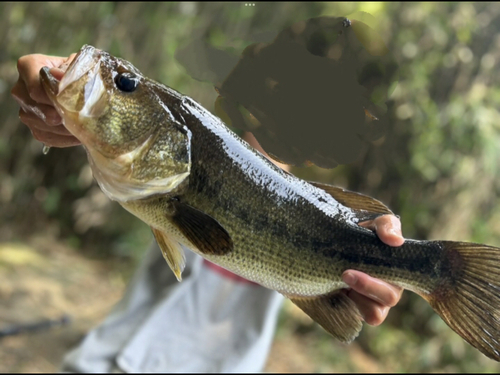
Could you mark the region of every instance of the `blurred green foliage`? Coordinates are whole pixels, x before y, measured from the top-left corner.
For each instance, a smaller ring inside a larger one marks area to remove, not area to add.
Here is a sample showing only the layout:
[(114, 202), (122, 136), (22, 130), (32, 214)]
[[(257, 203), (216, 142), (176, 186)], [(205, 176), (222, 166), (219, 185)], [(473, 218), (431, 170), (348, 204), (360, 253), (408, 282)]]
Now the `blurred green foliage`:
[[(203, 35), (211, 45), (238, 55), (250, 42), (267, 41), (280, 30), (298, 21), (322, 15), (340, 16), (363, 10), (374, 16), (376, 28), (399, 63), (399, 80), (387, 104), (390, 127), (384, 139), (370, 146), (356, 163), (331, 170), (315, 168), (297, 168), (293, 171), (303, 178), (341, 185), (380, 199), (401, 216), (405, 236), (413, 238), (467, 240), (500, 246), (500, 170), (500, 3), (258, 3), (250, 8), (243, 3), (15, 3), (0, 3), (0, 241), (13, 240), (40, 231), (55, 235), (79, 248), (95, 248), (98, 253), (139, 257), (151, 240), (149, 228), (103, 196), (93, 181), (83, 148), (53, 149), (44, 157), (41, 145), (18, 120), (18, 107), (8, 92), (17, 80), (16, 60), (24, 54), (37, 53), (67, 56), (85, 44), (90, 44), (130, 61), (151, 78), (158, 80), (193, 98), (212, 111), (216, 93), (210, 83), (193, 80), (175, 59), (175, 52), (196, 36)], [(365, 328), (357, 342), (369, 356), (380, 362), (382, 370), (408, 372), (472, 372), (499, 371), (500, 367), (463, 342), (418, 297), (407, 295), (382, 327)], [(347, 371), (355, 369), (320, 328), (300, 329), (302, 323), (287, 316), (281, 327), (306, 339), (320, 371), (330, 368)]]

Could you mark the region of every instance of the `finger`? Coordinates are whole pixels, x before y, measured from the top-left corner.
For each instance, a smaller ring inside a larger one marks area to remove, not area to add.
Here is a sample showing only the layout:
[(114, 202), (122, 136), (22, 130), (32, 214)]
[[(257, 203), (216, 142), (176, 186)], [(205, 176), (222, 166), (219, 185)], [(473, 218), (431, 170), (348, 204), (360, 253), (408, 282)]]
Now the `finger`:
[[(63, 63), (58, 66), (58, 69), (62, 72), (64, 73), (68, 68), (69, 66), (73, 61), (77, 54), (78, 53), (72, 53)], [(60, 80), (61, 79), (56, 77), (56, 79)]]
[[(26, 113), (31, 113), (35, 115), (45, 122), (49, 125), (59, 125), (63, 122), (61, 118), (53, 106), (44, 104), (37, 103), (30, 97), (24, 82), (20, 79), (16, 84), (11, 91), (12, 95), (24, 111)], [(20, 115), (21, 118), (21, 112)]]
[(52, 76), (57, 80), (60, 81), (63, 77), (67, 69), (75, 57), (77, 53), (73, 53), (61, 64), (57, 67), (51, 68), (49, 71)]
[(396, 247), (400, 246), (404, 243), (404, 239), (402, 235), (401, 226), (401, 222), (396, 216), (392, 215), (384, 215), (376, 218), (376, 219), (363, 222), (359, 223), (360, 226), (370, 229), (376, 232), (376, 233), (383, 242), (390, 246)]
[(367, 324), (374, 326), (378, 326), (384, 321), (388, 314), (390, 307), (382, 305), (361, 294), (360, 294), (353, 290), (347, 292), (348, 297), (355, 302), (363, 318)]
[(55, 68), (64, 63), (68, 59), (64, 57), (50, 56), (36, 54), (23, 56), (19, 59), (17, 65), (20, 77), (25, 84), (30, 97), (37, 103), (51, 104), (50, 99), (49, 99), (39, 81), (39, 72), (42, 67), (46, 66), (50, 68)]
[(14, 98), (21, 106), (26, 104), (32, 106), (32, 105), (36, 105), (36, 103), (30, 96), (27, 89), (25, 84), (21, 77), (20, 77), (14, 86), (11, 91), (11, 94)]
[(391, 215), (382, 215), (373, 220), (365, 221), (358, 224), (364, 227), (375, 231), (382, 229), (389, 231), (389, 230), (393, 230), (397, 235), (402, 236), (401, 227), (401, 223), (398, 217)]
[(67, 136), (46, 132), (36, 129), (31, 129), (34, 138), (43, 143), (47, 146), (52, 147), (57, 147), (62, 148), (76, 146), (82, 144), (73, 136)]
[(401, 297), (403, 289), (397, 286), (392, 285), (361, 272), (353, 270), (347, 270), (342, 276), (344, 282), (350, 286), (356, 292), (384, 306), (393, 307), (398, 303)]
[(65, 71), (57, 67), (55, 68), (51, 68), (49, 71), (50, 73), (55, 79), (59, 81), (63, 78)]
[(21, 121), (25, 124), (31, 129), (35, 129), (46, 132), (60, 135), (71, 136), (72, 134), (61, 124), (57, 126), (51, 125), (47, 125), (47, 123), (41, 119), (36, 115), (30, 112), (26, 112), (21, 108), (19, 112), (19, 117)]

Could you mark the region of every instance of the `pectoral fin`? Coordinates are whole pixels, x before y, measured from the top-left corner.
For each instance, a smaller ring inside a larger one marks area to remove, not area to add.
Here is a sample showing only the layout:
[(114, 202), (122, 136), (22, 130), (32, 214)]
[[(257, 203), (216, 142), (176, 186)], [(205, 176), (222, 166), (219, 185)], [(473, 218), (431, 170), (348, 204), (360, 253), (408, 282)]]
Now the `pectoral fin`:
[(381, 202), (371, 197), (359, 193), (346, 190), (342, 188), (316, 182), (308, 182), (312, 185), (323, 190), (332, 196), (336, 200), (343, 205), (352, 209), (356, 212), (358, 219), (362, 221), (373, 219), (378, 216), (386, 214), (394, 215), (391, 210)]
[(356, 305), (346, 294), (339, 290), (327, 295), (304, 298), (290, 298), (292, 302), (300, 308), (315, 321), (334, 337), (343, 342), (349, 343), (357, 337), (362, 327), (363, 319)]
[(225, 255), (229, 253), (233, 250), (233, 242), (227, 231), (213, 218), (205, 213), (177, 200), (172, 200), (173, 213), (170, 218), (172, 222), (187, 239), (202, 253), (208, 255)]
[(182, 280), (181, 274), (185, 267), (185, 257), (184, 252), (182, 248), (179, 243), (168, 236), (164, 233), (152, 227), (152, 231), (165, 259), (170, 267), (174, 273), (178, 281)]

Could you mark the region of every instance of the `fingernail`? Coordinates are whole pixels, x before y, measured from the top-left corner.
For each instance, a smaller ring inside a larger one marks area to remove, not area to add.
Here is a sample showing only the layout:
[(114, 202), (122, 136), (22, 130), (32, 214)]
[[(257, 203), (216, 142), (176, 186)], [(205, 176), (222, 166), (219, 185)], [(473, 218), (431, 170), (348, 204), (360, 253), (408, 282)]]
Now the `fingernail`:
[(351, 286), (354, 286), (357, 282), (358, 279), (357, 278), (354, 274), (350, 272), (347, 272), (343, 274), (343, 281), (347, 284)]
[(51, 67), (50, 72), (56, 80), (61, 80), (65, 73), (65, 71), (67, 68), (67, 66), (63, 67), (65, 68), (58, 67), (52, 68)]
[(63, 65), (62, 65), (59, 67), (54, 67), (50, 68), (49, 72), (52, 73), (64, 73), (64, 69), (62, 68), (61, 67), (61, 66), (65, 66)]
[(394, 228), (401, 229), (401, 223), (400, 219), (395, 217), (391, 217), (391, 221), (392, 225)]
[(400, 235), (395, 231), (396, 230), (392, 228), (388, 230), (388, 233), (392, 235), (394, 235), (400, 237)]
[(54, 110), (53, 111), (51, 110), (52, 111), (47, 111), (46, 116), (48, 122), (52, 125), (58, 125), (62, 123), (62, 119), (58, 113)]

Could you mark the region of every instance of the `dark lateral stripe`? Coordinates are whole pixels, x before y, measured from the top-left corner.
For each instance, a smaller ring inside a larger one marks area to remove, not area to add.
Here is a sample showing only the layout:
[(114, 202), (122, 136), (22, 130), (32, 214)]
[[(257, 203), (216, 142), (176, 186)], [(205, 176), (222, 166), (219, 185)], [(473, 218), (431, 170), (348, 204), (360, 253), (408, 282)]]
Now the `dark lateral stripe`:
[(337, 258), (339, 260), (354, 265), (366, 265), (372, 267), (379, 267), (389, 269), (398, 269), (413, 273), (417, 273), (427, 275), (433, 278), (440, 277), (442, 272), (447, 270), (447, 265), (443, 263), (445, 254), (441, 250), (438, 244), (430, 242), (419, 244), (412, 241), (407, 241), (402, 247), (393, 248), (384, 244), (377, 238), (372, 243), (361, 246), (352, 243), (344, 246), (338, 245), (333, 248), (325, 249), (321, 252), (326, 256)]

